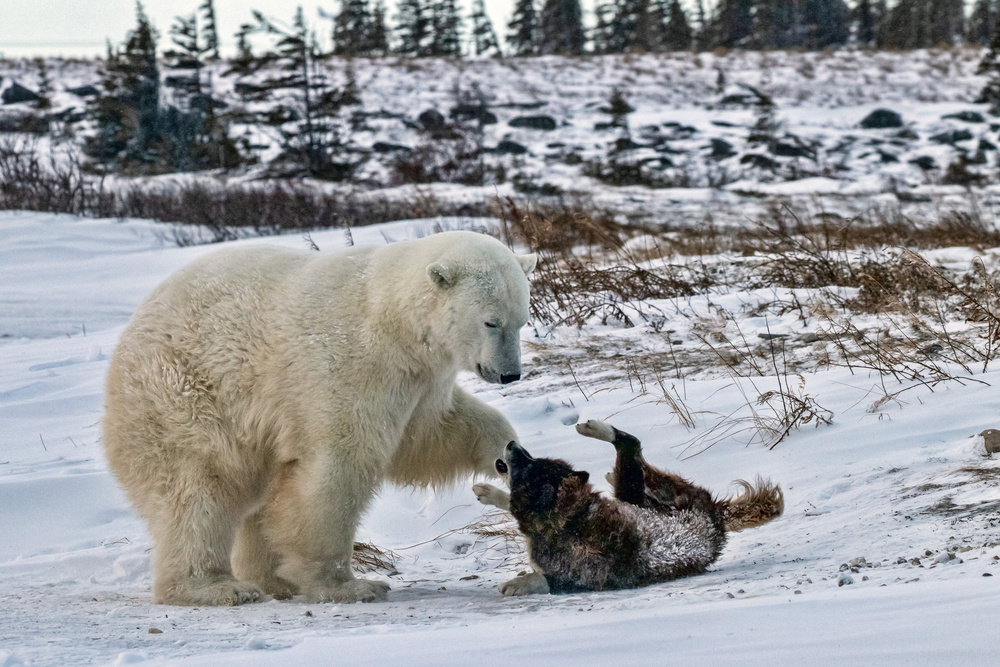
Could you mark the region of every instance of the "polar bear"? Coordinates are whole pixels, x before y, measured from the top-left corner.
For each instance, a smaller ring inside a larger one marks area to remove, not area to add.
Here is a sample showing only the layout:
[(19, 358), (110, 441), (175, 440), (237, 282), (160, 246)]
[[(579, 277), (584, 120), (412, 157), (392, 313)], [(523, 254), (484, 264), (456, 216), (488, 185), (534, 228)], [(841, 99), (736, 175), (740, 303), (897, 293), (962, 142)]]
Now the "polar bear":
[(471, 473), (495, 474), (493, 464), (516, 434), (503, 415), (456, 386), (456, 372), (468, 369), (492, 384), (520, 379), (520, 330), (530, 317), (528, 275), (535, 266), (535, 255), (516, 255), (494, 238), (470, 232), (449, 232), (381, 247), (355, 247), (332, 255), (264, 247), (229, 249), (205, 256), (168, 278), (142, 303), (121, 336), (108, 370), (103, 438), (110, 467), (147, 524), (153, 540), (154, 599), (157, 603), (185, 605), (235, 605), (262, 599), (265, 593), (281, 599), (303, 593), (311, 603), (385, 600), (387, 584), (353, 577), (351, 563), (354, 532), (383, 479), (403, 484), (439, 485)]

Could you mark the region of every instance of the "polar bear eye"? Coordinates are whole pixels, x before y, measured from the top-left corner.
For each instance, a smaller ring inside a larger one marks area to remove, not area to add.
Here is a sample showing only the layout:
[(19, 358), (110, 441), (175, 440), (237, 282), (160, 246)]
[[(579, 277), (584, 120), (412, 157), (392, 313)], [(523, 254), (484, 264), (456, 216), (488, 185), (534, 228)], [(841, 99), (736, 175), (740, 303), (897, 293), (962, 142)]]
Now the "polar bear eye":
[(488, 321), (484, 323), (485, 327), (489, 329), (493, 329), (498, 328), (498, 324)]

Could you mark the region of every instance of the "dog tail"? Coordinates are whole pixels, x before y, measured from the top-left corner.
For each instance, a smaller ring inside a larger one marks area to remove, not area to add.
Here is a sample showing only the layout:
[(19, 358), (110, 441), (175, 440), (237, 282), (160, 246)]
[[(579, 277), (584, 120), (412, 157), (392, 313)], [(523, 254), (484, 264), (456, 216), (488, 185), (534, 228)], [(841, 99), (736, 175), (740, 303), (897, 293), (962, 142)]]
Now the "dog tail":
[(737, 531), (747, 528), (759, 526), (769, 522), (780, 516), (784, 509), (784, 501), (782, 489), (776, 484), (758, 477), (753, 485), (744, 480), (737, 480), (733, 482), (742, 488), (742, 493), (735, 497), (728, 497), (718, 502), (724, 507), (723, 514), (726, 531)]

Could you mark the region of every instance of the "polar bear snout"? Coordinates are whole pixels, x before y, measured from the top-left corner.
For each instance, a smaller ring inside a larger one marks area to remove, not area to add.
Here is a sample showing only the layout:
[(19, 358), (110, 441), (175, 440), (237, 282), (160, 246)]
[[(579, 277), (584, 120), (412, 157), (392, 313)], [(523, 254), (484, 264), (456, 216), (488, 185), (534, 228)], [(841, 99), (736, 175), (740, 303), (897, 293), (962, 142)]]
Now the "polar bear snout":
[(495, 384), (508, 384), (519, 380), (521, 376), (520, 368), (514, 369), (507, 369), (507, 372), (501, 372), (477, 362), (475, 369), (477, 374), (485, 381)]

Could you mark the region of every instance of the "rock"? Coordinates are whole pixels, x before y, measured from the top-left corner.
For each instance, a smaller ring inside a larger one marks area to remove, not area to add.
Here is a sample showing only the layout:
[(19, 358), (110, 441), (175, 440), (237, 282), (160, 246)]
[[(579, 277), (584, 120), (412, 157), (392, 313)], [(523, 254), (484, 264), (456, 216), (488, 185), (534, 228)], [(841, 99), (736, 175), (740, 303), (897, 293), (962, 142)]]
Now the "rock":
[(732, 144), (722, 139), (712, 138), (710, 141), (710, 146), (712, 150), (710, 156), (711, 158), (719, 160), (731, 157), (737, 154)]
[(882, 108), (873, 111), (860, 122), (861, 127), (867, 129), (883, 129), (901, 127), (903, 126), (903, 120), (901, 115), (891, 110)]
[(441, 113), (434, 109), (428, 109), (419, 114), (418, 121), (421, 127), (426, 131), (436, 131), (442, 129), (445, 124), (445, 118)]
[(150, 627), (148, 630), (148, 634), (162, 634), (163, 632), (162, 630), (154, 627)]
[(1000, 430), (996, 429), (986, 429), (978, 434), (984, 439), (986, 453), (991, 454), (1000, 452)]
[(935, 169), (937, 165), (933, 157), (927, 156), (921, 156), (909, 161), (909, 163), (917, 166), (921, 169), (926, 171)]
[(996, 151), (998, 147), (991, 142), (981, 137), (978, 144), (977, 150), (981, 152), (990, 151)]
[(66, 92), (78, 97), (84, 98), (89, 97), (96, 97), (100, 96), (100, 91), (95, 85), (87, 85), (66, 89)]
[(772, 149), (772, 153), (777, 156), (788, 157), (813, 157), (813, 153), (806, 147), (794, 144), (779, 141), (775, 143)]
[(802, 335), (799, 339), (802, 343), (806, 344), (810, 344), (818, 342), (824, 340), (824, 336), (814, 332), (810, 332)]
[(475, 120), (484, 125), (496, 124), (498, 121), (496, 115), (489, 111), (485, 106), (476, 104), (460, 104), (453, 107), (450, 111), (449, 115), (456, 120), (465, 121)]
[(910, 140), (915, 140), (919, 139), (919, 135), (914, 131), (910, 129), (904, 129), (894, 135), (899, 139)]
[(979, 112), (969, 110), (965, 110), (959, 112), (942, 116), (942, 119), (953, 119), (969, 123), (985, 123), (986, 121), (985, 117)]
[(501, 140), (493, 151), (494, 153), (502, 155), (522, 155), (527, 153), (528, 149), (523, 145), (513, 141), (507, 140)]
[(616, 139), (614, 146), (614, 151), (619, 152), (621, 151), (632, 150), (643, 147), (642, 145), (635, 142), (628, 138), (622, 138)]
[(899, 158), (895, 155), (880, 149), (878, 149), (877, 152), (880, 157), (880, 161), (883, 163), (899, 163)]
[(752, 95), (744, 93), (735, 93), (724, 96), (719, 102), (720, 105), (728, 106), (731, 105), (751, 105), (757, 102), (757, 98)]
[(372, 151), (376, 153), (388, 153), (397, 152), (412, 153), (412, 148), (402, 145), (378, 141), (372, 145)]
[(750, 164), (755, 167), (767, 169), (771, 170), (775, 170), (778, 165), (773, 159), (763, 155), (750, 153), (743, 156), (740, 160), (740, 164)]
[(930, 140), (936, 143), (951, 145), (961, 141), (965, 141), (973, 139), (973, 135), (967, 130), (955, 130), (941, 133), (931, 136)]
[(551, 131), (557, 129), (557, 122), (551, 116), (543, 115), (536, 115), (532, 116), (520, 116), (512, 119), (507, 123), (511, 127), (533, 129), (545, 131)]
[(12, 104), (30, 102), (37, 102), (40, 98), (36, 93), (16, 82), (12, 82), (3, 92), (0, 96), (0, 100), (5, 104)]

